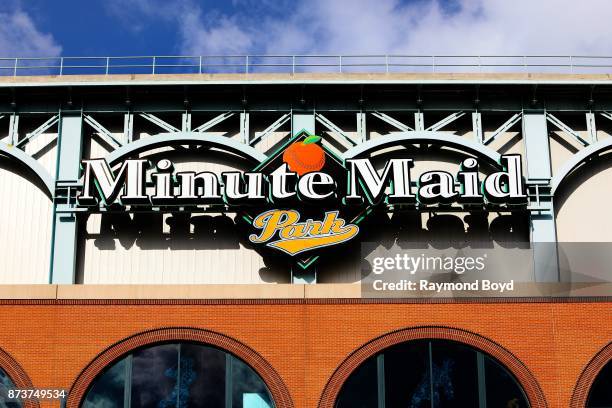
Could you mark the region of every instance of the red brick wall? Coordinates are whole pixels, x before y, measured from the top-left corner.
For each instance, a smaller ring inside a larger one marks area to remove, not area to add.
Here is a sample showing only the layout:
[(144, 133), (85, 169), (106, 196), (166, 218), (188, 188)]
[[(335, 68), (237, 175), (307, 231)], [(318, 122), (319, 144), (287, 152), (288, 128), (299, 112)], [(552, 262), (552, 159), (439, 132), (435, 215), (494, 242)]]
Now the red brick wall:
[(106, 302), (55, 301), (6, 303), (0, 307), (0, 348), (10, 355), (30, 378), (35, 387), (70, 388), (83, 370), (110, 346), (138, 333), (162, 328), (181, 327), (203, 329), (224, 335), (251, 349), (269, 363), (286, 386), (295, 407), (316, 408), (327, 383), (334, 372), (353, 352), (374, 339), (394, 331), (415, 327), (434, 326), (461, 329), (500, 346), (524, 364), (537, 381), (550, 407), (568, 408), (576, 384), (587, 364), (612, 341), (612, 303), (529, 303), (363, 303), (355, 301), (280, 301), (225, 304), (221, 302), (157, 302), (114, 304)]

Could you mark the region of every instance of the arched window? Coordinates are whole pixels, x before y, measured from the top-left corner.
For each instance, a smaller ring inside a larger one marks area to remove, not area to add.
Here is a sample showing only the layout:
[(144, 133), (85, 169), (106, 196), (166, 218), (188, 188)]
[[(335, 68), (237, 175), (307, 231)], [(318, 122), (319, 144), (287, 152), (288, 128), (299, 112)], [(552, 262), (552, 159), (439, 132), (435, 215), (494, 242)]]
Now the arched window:
[(242, 408), (269, 408), (274, 406), (269, 392), (263, 380), (254, 370), (241, 360), (231, 354), (214, 347), (192, 343), (166, 343), (136, 350), (125, 356), (103, 371), (91, 384), (82, 405), (83, 408), (146, 407), (168, 408), (199, 407)]
[(587, 408), (612, 408), (612, 361), (609, 361), (599, 373), (595, 379), (589, 393)]
[(9, 398), (8, 390), (12, 389), (16, 389), (17, 388), (14, 383), (8, 375), (4, 370), (0, 369), (0, 407), (13, 408), (21, 408), (22, 404), (20, 400)]
[(512, 374), (493, 358), (475, 349), (459, 343), (445, 340), (415, 340), (390, 347), (363, 362), (348, 378), (341, 389), (336, 402), (336, 408), (382, 408), (386, 407), (435, 408), (457, 407), (468, 408), (525, 408), (529, 406), (528, 400), (519, 384)]

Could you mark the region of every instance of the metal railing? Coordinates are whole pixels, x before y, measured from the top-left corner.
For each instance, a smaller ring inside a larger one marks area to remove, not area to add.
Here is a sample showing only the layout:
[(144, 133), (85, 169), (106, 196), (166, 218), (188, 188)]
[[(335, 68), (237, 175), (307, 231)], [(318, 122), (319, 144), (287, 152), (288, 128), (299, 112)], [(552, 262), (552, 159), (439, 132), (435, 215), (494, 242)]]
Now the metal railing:
[(536, 55), (512, 56), (481, 55), (477, 56), (454, 55), (270, 55), (209, 55), (205, 56), (131, 56), (109, 57), (48, 57), (26, 58), (0, 58), (0, 76), (55, 75), (60, 76), (69, 75), (160, 74), (259, 73), (465, 73), (612, 73), (612, 56), (557, 56), (553, 55), (541, 56)]

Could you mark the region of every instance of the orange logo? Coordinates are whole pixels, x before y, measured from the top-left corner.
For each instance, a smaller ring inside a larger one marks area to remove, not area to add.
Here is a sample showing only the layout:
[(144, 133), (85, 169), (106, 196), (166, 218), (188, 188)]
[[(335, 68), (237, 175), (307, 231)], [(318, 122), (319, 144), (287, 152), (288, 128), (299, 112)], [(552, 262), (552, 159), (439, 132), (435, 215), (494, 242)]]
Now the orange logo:
[[(278, 249), (290, 255), (295, 255), (309, 250), (338, 244), (349, 240), (358, 234), (359, 228), (352, 224), (346, 224), (344, 219), (338, 217), (338, 211), (326, 212), (323, 221), (316, 221), (309, 219), (304, 222), (300, 222), (300, 212), (293, 210), (271, 210), (260, 214), (254, 220), (252, 225), (261, 231), (259, 235), (254, 234), (250, 235), (249, 240), (254, 243), (264, 243), (268, 246)], [(276, 240), (270, 241), (276, 236)]]
[(283, 162), (286, 163), (291, 171), (296, 173), (300, 176), (307, 173), (321, 170), (325, 163), (325, 151), (317, 144), (321, 139), (321, 137), (312, 135), (307, 137), (302, 141), (298, 141), (290, 145), (283, 154)]

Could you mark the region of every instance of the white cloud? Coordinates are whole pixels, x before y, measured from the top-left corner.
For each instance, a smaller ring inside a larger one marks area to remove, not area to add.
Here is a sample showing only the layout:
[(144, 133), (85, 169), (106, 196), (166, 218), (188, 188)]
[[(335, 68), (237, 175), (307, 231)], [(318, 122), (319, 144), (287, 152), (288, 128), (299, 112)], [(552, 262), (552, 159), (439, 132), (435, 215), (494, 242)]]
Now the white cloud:
[[(244, 53), (252, 49), (255, 42), (251, 34), (245, 31), (238, 22), (225, 16), (215, 16), (214, 20), (209, 23), (204, 22), (200, 12), (197, 10), (184, 16), (180, 26), (181, 46), (180, 52), (187, 55), (220, 55), (239, 54)], [(209, 21), (213, 19), (208, 18)]]
[(62, 50), (61, 46), (57, 44), (52, 35), (40, 32), (28, 14), (18, 10), (11, 13), (6, 13), (0, 12), (0, 57), (11, 57), (56, 56), (60, 55)]
[(392, 0), (317, 0), (283, 3), (285, 15), (279, 15), (279, 8), (264, 1), (257, 5), (249, 0), (233, 0), (233, 14), (226, 15), (204, 9), (193, 0), (180, 0), (170, 3), (157, 0), (136, 0), (133, 4), (147, 15), (174, 21), (181, 42), (177, 46), (177, 52), (192, 54), (269, 53), (319, 53), (326, 54), (369, 53), (438, 54), (497, 54), (595, 54), (612, 55), (612, 25), (608, 22), (612, 14), (612, 3), (608, 0), (457, 0), (443, 3), (437, 0), (419, 0), (408, 2)]

